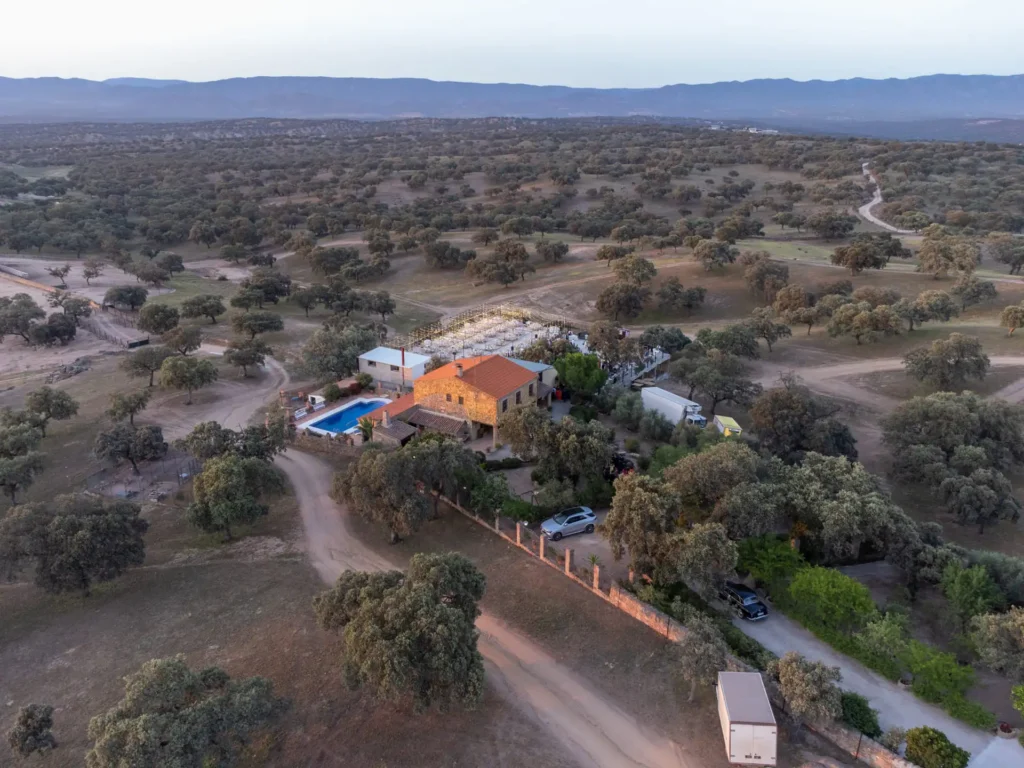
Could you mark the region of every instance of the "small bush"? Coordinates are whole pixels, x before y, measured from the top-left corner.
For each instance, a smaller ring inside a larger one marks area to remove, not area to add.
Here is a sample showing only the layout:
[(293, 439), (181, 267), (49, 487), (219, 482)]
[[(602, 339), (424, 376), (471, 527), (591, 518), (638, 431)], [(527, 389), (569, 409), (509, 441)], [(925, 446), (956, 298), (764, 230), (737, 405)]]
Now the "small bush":
[(786, 538), (773, 535), (766, 535), (744, 540), (739, 544), (739, 561), (737, 567), (741, 572), (751, 573), (758, 582), (767, 585), (772, 585), (793, 575), (806, 564), (804, 557), (792, 547)]
[(337, 384), (332, 382), (325, 387), (323, 391), (323, 395), (326, 402), (333, 403), (339, 400), (343, 397), (343, 393), (341, 389)]
[(361, 389), (365, 389), (371, 387), (373, 384), (373, 378), (369, 373), (362, 372), (356, 375), (355, 380)]
[(873, 739), (878, 738), (882, 733), (878, 720), (878, 712), (870, 707), (868, 700), (863, 696), (850, 691), (842, 691), (842, 722), (854, 729)]
[(640, 449), (640, 443), (639, 439), (633, 438), (626, 438), (624, 441), (624, 448), (626, 452), (631, 453), (638, 453)]
[(891, 727), (880, 737), (879, 742), (882, 746), (894, 753), (899, 754), (902, 746), (906, 739), (906, 730), (898, 727)]
[(648, 471), (652, 463), (652, 459), (651, 455), (647, 454), (641, 454), (637, 460), (637, 465), (640, 471), (644, 472)]
[(604, 479), (595, 478), (588, 482), (583, 488), (578, 491), (578, 503), (587, 506), (594, 508), (606, 507), (610, 506), (614, 492), (612, 484)]
[(906, 759), (923, 768), (966, 768), (970, 758), (970, 753), (953, 744), (943, 732), (926, 726), (908, 730), (906, 737)]
[(581, 422), (588, 422), (597, 418), (598, 412), (596, 408), (590, 405), (582, 404), (577, 404), (570, 407), (569, 415)]
[(221, 274), (217, 276), (216, 280), (218, 281), (222, 281), (226, 282), (228, 279), (225, 275)]
[(544, 519), (546, 510), (544, 508), (533, 505), (520, 499), (506, 499), (502, 505), (502, 514), (515, 520), (531, 523)]
[(949, 715), (958, 719), (967, 724), (982, 730), (993, 730), (997, 724), (997, 717), (982, 705), (976, 702), (968, 700), (962, 696), (956, 695), (948, 698), (941, 704)]

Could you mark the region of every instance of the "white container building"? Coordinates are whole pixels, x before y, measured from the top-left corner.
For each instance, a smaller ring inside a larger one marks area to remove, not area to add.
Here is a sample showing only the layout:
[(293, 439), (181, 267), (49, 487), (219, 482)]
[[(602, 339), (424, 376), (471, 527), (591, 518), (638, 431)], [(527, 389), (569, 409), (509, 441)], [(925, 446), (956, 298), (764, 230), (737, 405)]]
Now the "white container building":
[(761, 674), (754, 672), (719, 672), (717, 689), (718, 709), (728, 759), (731, 764), (759, 766), (775, 766), (777, 753), (777, 726)]
[(701, 415), (701, 405), (659, 387), (646, 387), (640, 390), (643, 405), (645, 409), (657, 411), (663, 415), (674, 425), (682, 421), (702, 428), (706, 426), (707, 421), (705, 417)]

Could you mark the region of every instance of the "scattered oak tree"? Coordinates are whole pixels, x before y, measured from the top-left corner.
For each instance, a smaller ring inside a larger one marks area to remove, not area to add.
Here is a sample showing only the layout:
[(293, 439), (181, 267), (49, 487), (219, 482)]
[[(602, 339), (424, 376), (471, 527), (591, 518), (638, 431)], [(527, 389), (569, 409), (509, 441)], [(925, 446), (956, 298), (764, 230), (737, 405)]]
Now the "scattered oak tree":
[(0, 521), (0, 574), (14, 577), (28, 564), (33, 565), (35, 584), (49, 593), (81, 592), (88, 597), (92, 584), (113, 580), (132, 566), (141, 565), (144, 559), (144, 535), (149, 523), (140, 517), (140, 506), (124, 500), (111, 500), (90, 494), (59, 495), (48, 502), (14, 507)]
[(139, 286), (118, 286), (108, 289), (105, 294), (103, 301), (104, 305), (113, 306), (127, 306), (130, 310), (134, 311), (143, 305), (148, 297), (148, 290)]
[(161, 304), (147, 304), (140, 309), (137, 327), (141, 330), (158, 335), (167, 333), (178, 326), (179, 320), (179, 313), (176, 308)]
[(32, 704), (20, 709), (14, 726), (7, 734), (8, 743), (13, 751), (23, 757), (28, 757), (38, 751), (41, 755), (57, 747), (57, 743), (51, 731), (53, 724), (53, 707), (48, 705)]
[(941, 389), (948, 390), (958, 389), (969, 379), (984, 380), (991, 363), (978, 338), (958, 333), (952, 333), (946, 340), (937, 340), (927, 347), (913, 350), (904, 357), (904, 366), (908, 375), (920, 381), (929, 383)]
[(244, 376), (248, 377), (248, 367), (259, 367), (264, 365), (267, 357), (272, 354), (272, 349), (266, 342), (257, 339), (243, 340), (234, 339), (229, 345), (224, 354), (225, 361), (229, 364), (241, 368)]
[(193, 327), (185, 327), (179, 326), (169, 331), (161, 336), (161, 341), (165, 346), (173, 350), (178, 354), (184, 356), (199, 349), (202, 343), (201, 329)]
[(140, 474), (138, 463), (144, 461), (152, 461), (161, 459), (167, 454), (168, 444), (163, 440), (162, 429), (158, 426), (147, 426), (137, 427), (121, 422), (106, 430), (100, 432), (97, 436), (93, 452), (98, 458), (107, 460), (116, 466), (126, 461), (131, 464), (134, 474)]
[(790, 337), (793, 333), (788, 325), (776, 321), (774, 310), (770, 307), (760, 307), (753, 310), (750, 318), (742, 323), (750, 329), (756, 338), (765, 340), (770, 353), (772, 350), (772, 345), (782, 338)]
[(194, 501), (187, 507), (187, 518), (191, 524), (206, 532), (222, 532), (226, 541), (232, 540), (232, 527), (250, 524), (268, 514), (269, 508), (262, 500), (268, 495), (279, 493), (284, 490), (284, 484), (278, 471), (266, 461), (256, 458), (245, 458), (233, 453), (209, 459), (194, 481)]
[(120, 367), (133, 377), (148, 378), (148, 386), (152, 387), (154, 383), (154, 374), (159, 371), (164, 361), (176, 353), (166, 346), (145, 346), (136, 350), (128, 357), (122, 360)]
[(250, 339), (254, 339), (259, 334), (283, 330), (284, 324), (280, 315), (269, 311), (253, 311), (234, 315), (231, 319), (232, 328), (236, 333), (249, 335)]
[(475, 624), (485, 587), (485, 577), (460, 553), (414, 555), (406, 573), (391, 571), (376, 573), (345, 571), (334, 587), (313, 600), (317, 621), (323, 629), (342, 632), (344, 675), (350, 687), (370, 687), (378, 699), (395, 702), (411, 701), (417, 712), (435, 707), (443, 711), (456, 707), (473, 708), (481, 699), (484, 688), (483, 660), (477, 648), (478, 634)]
[(274, 695), (272, 683), (261, 676), (234, 681), (221, 668), (211, 667), (196, 672), (188, 668), (182, 657), (151, 660), (125, 679), (125, 697), (112, 709), (91, 719), (87, 734), (94, 743), (86, 756), (86, 768), (115, 768), (126, 765), (170, 765), (194, 768), (210, 765), (234, 765), (238, 754), (251, 734), (267, 726), (283, 712), (288, 703)]
[(48, 386), (44, 386), (27, 394), (25, 401), (25, 410), (29, 413), (34, 415), (33, 424), (39, 428), (43, 436), (45, 436), (47, 424), (51, 419), (60, 421), (68, 419), (78, 414), (79, 404), (66, 391), (60, 390)]
[(227, 311), (222, 297), (216, 295), (204, 294), (186, 299), (181, 305), (181, 316), (190, 319), (205, 317), (210, 318), (211, 324), (216, 324), (218, 317)]
[(134, 426), (134, 417), (146, 408), (151, 398), (151, 392), (148, 388), (136, 392), (125, 394), (116, 393), (111, 396), (110, 407), (106, 413), (113, 421), (118, 422), (127, 419), (130, 426)]
[(163, 387), (187, 391), (186, 405), (191, 404), (193, 392), (217, 381), (218, 377), (218, 372), (212, 361), (193, 357), (175, 356), (165, 360), (160, 369), (160, 382)]
[(628, 553), (632, 570), (639, 575), (655, 576), (668, 560), (668, 537), (674, 530), (679, 511), (679, 499), (666, 485), (655, 479), (635, 472), (616, 478), (611, 509), (597, 531), (608, 541), (616, 562)]
[(358, 461), (352, 463), (347, 470), (335, 475), (331, 496), (345, 502), (353, 512), (371, 521), (385, 525), (388, 529), (392, 543), (397, 543), (402, 536), (407, 536), (414, 532), (430, 517), (430, 507), (426, 497), (418, 488), (409, 455), (403, 451), (390, 452), (369, 448), (362, 453)]

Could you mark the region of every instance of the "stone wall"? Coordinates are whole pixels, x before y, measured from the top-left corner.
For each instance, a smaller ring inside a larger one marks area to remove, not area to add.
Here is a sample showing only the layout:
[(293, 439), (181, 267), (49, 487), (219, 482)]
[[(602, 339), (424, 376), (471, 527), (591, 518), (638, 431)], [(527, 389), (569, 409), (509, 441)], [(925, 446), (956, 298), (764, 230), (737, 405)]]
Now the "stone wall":
[(868, 737), (838, 724), (834, 724), (830, 726), (807, 726), (813, 731), (849, 755), (874, 768), (918, 768), (915, 764), (903, 759)]
[(304, 451), (328, 455), (356, 458), (360, 455), (360, 448), (349, 444), (345, 440), (316, 435), (300, 429), (291, 439), (291, 444), (295, 447)]

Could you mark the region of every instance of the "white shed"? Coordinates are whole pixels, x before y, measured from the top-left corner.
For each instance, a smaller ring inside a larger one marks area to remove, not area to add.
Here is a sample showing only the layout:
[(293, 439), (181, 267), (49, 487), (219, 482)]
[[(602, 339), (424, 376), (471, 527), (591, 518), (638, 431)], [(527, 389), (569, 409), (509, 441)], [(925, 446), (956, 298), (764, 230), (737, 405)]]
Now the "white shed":
[(775, 766), (777, 751), (777, 726), (761, 674), (754, 672), (719, 672), (717, 689), (718, 709), (725, 742), (727, 757), (731, 764), (762, 766)]
[(369, 374), (376, 383), (398, 388), (411, 388), (414, 381), (424, 374), (426, 365), (430, 358), (421, 354), (381, 346), (361, 354), (358, 359), (359, 372)]
[(646, 387), (640, 390), (643, 405), (645, 409), (657, 411), (663, 415), (673, 424), (677, 424), (683, 421), (703, 428), (707, 421), (705, 417), (701, 415), (701, 405), (659, 387)]

